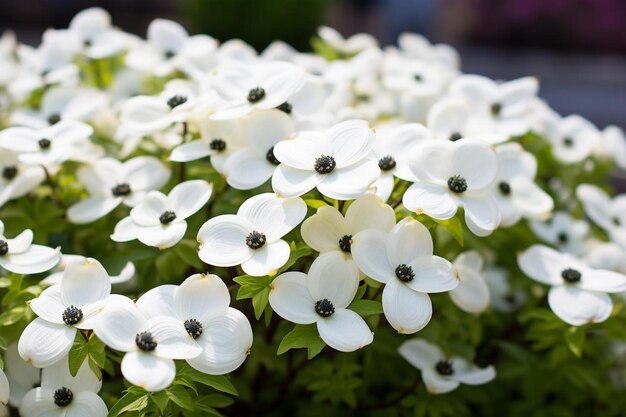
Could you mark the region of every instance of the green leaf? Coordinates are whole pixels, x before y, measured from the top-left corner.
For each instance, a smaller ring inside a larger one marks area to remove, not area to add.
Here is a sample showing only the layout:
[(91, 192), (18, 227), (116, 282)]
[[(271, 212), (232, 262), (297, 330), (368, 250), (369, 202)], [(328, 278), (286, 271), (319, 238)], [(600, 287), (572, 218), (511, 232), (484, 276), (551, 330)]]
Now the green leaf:
[(108, 417), (115, 417), (123, 413), (133, 411), (143, 410), (148, 405), (149, 399), (149, 394), (142, 394), (135, 392), (128, 392), (111, 408), (108, 414)]
[(315, 199), (306, 199), (304, 200), (306, 204), (306, 205), (314, 209), (317, 209), (321, 207), (329, 205), (325, 202), (326, 201)]
[(266, 287), (261, 291), (253, 296), (252, 301), (253, 309), (254, 307), (255, 319), (259, 320), (268, 304), (269, 298), (270, 288)]
[(169, 399), (166, 392), (164, 391), (159, 391), (161, 392), (153, 393), (151, 394), (150, 398), (154, 404), (156, 404), (162, 415), (163, 414), (164, 414), (167, 406), (169, 402)]
[(187, 410), (195, 410), (194, 402), (193, 399), (185, 387), (178, 385), (172, 385), (171, 387), (167, 388), (166, 393), (167, 397), (174, 403), (180, 407)]
[(302, 325), (297, 324), (292, 331), (287, 334), (282, 340), (276, 354), (281, 355), (291, 349), (298, 348), (307, 348), (307, 359), (311, 359), (321, 352), (321, 351), (326, 345), (319, 335), (316, 324)]
[(270, 285), (274, 277), (264, 276), (266, 277), (252, 277), (246, 275), (234, 278), (234, 281), (241, 285), (237, 293), (237, 300), (252, 298), (252, 302), (254, 309), (256, 319), (259, 320), (268, 305)]
[(372, 300), (366, 300), (360, 299), (352, 302), (348, 307), (348, 309), (352, 310), (359, 314), (360, 316), (364, 317), (373, 315), (382, 314), (383, 312), (382, 304), (378, 301)]
[(290, 243), (291, 252), (288, 261), (279, 269), (278, 273), (286, 271), (290, 268), (300, 259), (304, 257), (312, 255), (315, 251), (309, 247), (305, 243), (301, 242), (296, 245), (294, 241)]
[(585, 327), (583, 326), (578, 327), (572, 326), (566, 331), (565, 335), (565, 339), (568, 347), (573, 354), (578, 358), (582, 357), (583, 349), (584, 344), (586, 336)]
[(84, 339), (80, 331), (77, 331), (74, 343), (69, 353), (69, 357), (68, 358), (70, 374), (75, 377), (78, 371), (84, 362), (88, 355), (89, 351), (87, 343)]
[(238, 393), (236, 389), (232, 384), (227, 376), (223, 375), (211, 375), (205, 374), (194, 369), (186, 363), (178, 363), (177, 379), (186, 378), (203, 385), (209, 386), (219, 391), (236, 396)]
[(174, 248), (174, 250), (179, 257), (188, 265), (196, 269), (201, 270), (202, 268), (202, 263), (198, 256), (198, 244), (194, 241), (190, 239), (183, 239)]

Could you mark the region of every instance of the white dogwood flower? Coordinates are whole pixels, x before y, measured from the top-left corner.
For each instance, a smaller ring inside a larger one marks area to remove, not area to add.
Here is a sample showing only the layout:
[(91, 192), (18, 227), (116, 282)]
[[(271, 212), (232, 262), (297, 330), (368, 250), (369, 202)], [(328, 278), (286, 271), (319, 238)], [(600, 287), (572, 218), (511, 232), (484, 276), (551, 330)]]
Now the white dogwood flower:
[(152, 191), (136, 206), (131, 210), (130, 215), (118, 222), (110, 239), (119, 242), (124, 242), (136, 239), (147, 245), (164, 249), (175, 245), (184, 237), (187, 227), (186, 219), (194, 214), (204, 206), (210, 198), (213, 189), (212, 185), (203, 180), (193, 180), (180, 183), (173, 188), (167, 196), (158, 191)]
[(75, 204), (68, 209), (67, 216), (70, 222), (78, 224), (90, 223), (104, 216), (115, 209), (121, 203), (131, 207), (137, 205), (148, 192), (162, 187), (168, 180), (171, 172), (157, 158), (149, 156), (139, 156), (122, 163), (114, 158), (103, 158), (90, 165), (82, 167), (77, 171), (78, 181), (89, 191), (90, 197)]
[(459, 284), (450, 261), (433, 255), (433, 241), (427, 228), (413, 218), (405, 218), (389, 232), (381, 230), (365, 230), (352, 237), (352, 255), (358, 267), (369, 277), (385, 285), (382, 297), (384, 314), (388, 321), (399, 333), (408, 334), (417, 332), (428, 324), (432, 315), (432, 305), (428, 293), (446, 292), (455, 288)]
[(483, 272), (484, 278), (490, 293), (489, 297), (491, 306), (495, 311), (506, 313), (512, 312), (524, 304), (527, 297), (526, 292), (521, 289), (516, 289), (511, 286), (510, 274), (508, 270), (500, 266), (488, 265)]
[(624, 132), (620, 127), (613, 125), (609, 125), (602, 130), (601, 135), (601, 139), (597, 147), (594, 151), (594, 154), (603, 158), (614, 161), (617, 166), (623, 169), (626, 169), (626, 136)]
[(459, 282), (458, 286), (449, 292), (450, 298), (460, 309), (468, 313), (477, 314), (483, 311), (489, 306), (490, 300), (490, 294), (483, 272), (483, 259), (477, 251), (473, 250), (461, 253), (453, 262), (454, 269)]
[(106, 417), (108, 413), (107, 405), (98, 394), (102, 386), (102, 382), (93, 372), (89, 366), (88, 360), (85, 360), (78, 370), (76, 376), (72, 377), (69, 370), (68, 357), (65, 357), (56, 363), (42, 370), (41, 387), (35, 388), (26, 394), (19, 409), (22, 417), (74, 416)]
[(200, 244), (199, 255), (200, 259), (210, 265), (221, 266), (231, 266), (240, 265), (246, 274), (254, 276), (261, 276), (269, 274), (279, 268), (287, 262), (290, 252), (289, 244), (281, 238), (297, 226), (306, 216), (307, 206), (301, 198), (281, 198), (272, 193), (263, 193), (250, 198), (241, 205), (236, 215), (223, 215), (212, 218), (203, 224), (198, 233), (197, 239)]
[(192, 339), (188, 335), (180, 321), (171, 317), (163, 316), (149, 318), (144, 315), (132, 300), (119, 296), (111, 300), (95, 322), (94, 332), (105, 344), (111, 348), (125, 353), (121, 363), (121, 371), (124, 377), (130, 382), (149, 391), (159, 391), (165, 389), (173, 382), (176, 372), (174, 359), (189, 359), (197, 357), (202, 352), (202, 348)]
[(380, 172), (377, 162), (366, 158), (374, 146), (375, 134), (366, 121), (360, 120), (350, 120), (337, 124), (324, 132), (302, 132), (293, 139), (280, 142), (274, 148), (274, 154), (281, 163), (276, 169), (272, 178), (272, 186), (277, 194), (287, 197), (293, 197), (301, 195), (315, 187), (324, 195), (331, 198), (343, 200), (357, 198), (365, 193), (371, 184), (377, 179)]
[(376, 48), (378, 44), (377, 40), (372, 35), (365, 33), (359, 33), (346, 38), (345, 38), (335, 29), (325, 26), (320, 26), (317, 32), (318, 36), (326, 43), (334, 49), (346, 55), (353, 55), (366, 49), (371, 48)]
[(594, 185), (586, 184), (580, 184), (576, 189), (576, 195), (583, 205), (586, 213), (593, 222), (607, 232), (612, 241), (626, 248), (626, 195), (619, 195), (611, 199), (606, 192)]
[(351, 352), (370, 344), (373, 340), (373, 334), (363, 319), (355, 312), (347, 308), (352, 301), (358, 288), (359, 281), (357, 269), (352, 265), (344, 262), (338, 252), (332, 252), (321, 255), (312, 262), (308, 274), (300, 272), (287, 272), (280, 275), (272, 282), (269, 297), (269, 301), (273, 310), (284, 319), (299, 324), (311, 324), (316, 323), (320, 336), (327, 345), (336, 350), (344, 352)]
[(455, 357), (447, 358), (440, 347), (423, 339), (411, 339), (403, 343), (398, 350), (401, 356), (412, 365), (421, 371), (422, 378), (429, 393), (434, 394), (442, 394), (455, 390), (460, 384), (477, 385), (485, 384), (495, 379), (496, 371), (492, 365), (485, 368), (480, 368), (461, 357)]
[(29, 229), (24, 230), (17, 236), (11, 239), (4, 237), (5, 228), (4, 223), (0, 220), (0, 266), (7, 271), (19, 274), (33, 274), (43, 272), (52, 268), (60, 261), (61, 255), (59, 250), (40, 245), (32, 244), (33, 238), (33, 232)]
[(186, 360), (192, 367), (204, 373), (215, 375), (225, 374), (234, 371), (246, 360), (252, 345), (252, 329), (248, 320), (240, 311), (230, 307), (230, 295), (225, 284), (218, 276), (211, 274), (196, 274), (187, 278), (180, 286), (170, 285), (162, 285), (147, 292), (137, 300), (137, 306), (149, 319), (162, 316), (173, 317), (182, 326), (188, 335), (202, 350), (200, 355)]
[(557, 161), (568, 164), (581, 162), (590, 156), (600, 141), (600, 133), (596, 127), (589, 121), (577, 115), (571, 115), (561, 119), (558, 115), (554, 115), (545, 119), (545, 135), (552, 146), (552, 154)]
[(17, 153), (6, 149), (0, 149), (0, 168), (1, 172), (0, 181), (0, 206), (11, 200), (19, 198), (29, 193), (42, 183), (45, 178), (45, 171), (41, 168), (43, 167), (20, 163)]
[(17, 341), (8, 345), (4, 356), (5, 368), (4, 370), (10, 387), (10, 395), (8, 404), (13, 407), (18, 408), (22, 403), (24, 397), (32, 388), (40, 385), (41, 379), (41, 370), (25, 362), (19, 355)]
[(461, 139), (454, 142), (435, 141), (423, 144), (415, 154), (410, 166), (418, 181), (407, 190), (403, 197), (403, 205), (411, 211), (422, 212), (436, 219), (448, 219), (453, 217), (460, 206), (464, 207), (466, 224), (471, 231), (478, 236), (487, 236), (499, 225), (501, 216), (493, 192), (493, 187), (499, 169), (497, 156), (494, 150), (486, 143), (468, 139)]
[(589, 223), (584, 220), (576, 220), (568, 213), (564, 211), (558, 211), (553, 214), (552, 219), (545, 221), (533, 221), (529, 222), (530, 227), (537, 237), (562, 251), (578, 255), (582, 253), (585, 240), (589, 233)]
[(591, 268), (582, 261), (569, 254), (563, 253), (542, 245), (533, 245), (518, 256), (518, 265), (525, 274), (536, 281), (551, 286), (548, 295), (548, 303), (553, 312), (560, 318), (567, 323), (574, 326), (603, 322), (611, 315), (613, 304), (611, 299), (607, 293), (614, 293), (626, 291), (626, 275), (611, 271)]
[(93, 59), (99, 59), (113, 56), (127, 49), (131, 42), (131, 36), (123, 31), (116, 29), (112, 27), (110, 14), (104, 9), (97, 7), (92, 7), (83, 10), (76, 14), (70, 22), (67, 31), (78, 38), (83, 47), (85, 55)]
[[(40, 285), (50, 286), (60, 284), (65, 270), (69, 264), (74, 262), (81, 263), (86, 262), (87, 258), (80, 255), (67, 255), (63, 254), (60, 261), (51, 271), (49, 275), (40, 281)], [(118, 275), (110, 275), (111, 284), (119, 284), (127, 282), (135, 276), (136, 270), (135, 265), (129, 261), (124, 266)]]

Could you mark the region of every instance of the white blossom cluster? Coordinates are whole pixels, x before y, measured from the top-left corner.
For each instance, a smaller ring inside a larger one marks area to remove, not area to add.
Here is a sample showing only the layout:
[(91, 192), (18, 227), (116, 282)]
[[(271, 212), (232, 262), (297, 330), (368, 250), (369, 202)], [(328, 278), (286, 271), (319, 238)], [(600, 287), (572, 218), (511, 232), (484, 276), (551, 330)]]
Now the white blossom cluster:
[[(77, 14), (66, 29), (48, 29), (37, 47), (20, 44), (7, 32), (0, 41), (0, 171), (0, 207), (53, 184), (54, 175), (74, 170), (80, 195), (65, 210), (68, 223), (87, 225), (122, 209), (127, 214), (109, 233), (113, 242), (137, 241), (166, 251), (187, 236), (197, 236), (199, 258), (211, 267), (233, 267), (250, 277), (271, 277), (269, 307), (283, 319), (301, 325), (315, 324), (322, 340), (333, 349), (347, 353), (368, 346), (376, 337), (362, 316), (350, 308), (362, 280), (379, 289), (386, 322), (401, 334), (414, 334), (427, 326), (434, 313), (430, 294), (448, 292), (453, 303), (468, 314), (478, 314), (488, 308), (510, 312), (525, 296), (511, 298), (510, 271), (497, 267), (497, 257), (469, 244), (446, 258), (435, 252), (431, 228), (419, 221), (429, 217), (433, 224), (450, 225), (457, 218), (473, 240), (527, 221), (540, 243), (519, 253), (519, 268), (531, 279), (550, 286), (547, 303), (562, 320), (574, 326), (609, 319), (613, 304), (609, 293), (626, 292), (626, 196), (611, 197), (594, 184), (568, 184), (557, 170), (548, 190), (539, 186), (537, 156), (518, 139), (530, 133), (546, 138), (548, 152), (558, 165), (593, 171), (601, 162), (626, 168), (626, 138), (614, 125), (601, 131), (579, 115), (561, 117), (538, 98), (539, 80), (529, 77), (503, 82), (460, 72), (458, 54), (448, 45), (433, 45), (417, 34), (403, 34), (395, 47), (382, 48), (365, 33), (346, 39), (330, 28), (320, 28), (319, 37), (335, 54), (335, 59), (298, 51), (279, 41), (259, 53), (239, 39), (221, 43), (207, 35), (191, 35), (177, 22), (154, 19), (144, 40), (114, 27), (106, 10), (91, 8)], [(31, 230), (7, 239), (0, 224), (0, 267), (12, 274), (35, 274), (56, 268), (39, 284), (46, 288), (28, 304), (36, 316), (6, 354), (6, 376), (0, 371), (0, 400), (18, 408), (24, 417), (46, 416), (63, 407), (69, 416), (105, 416), (108, 408), (98, 394), (102, 383), (86, 363), (72, 377), (66, 363), (76, 335), (95, 335), (111, 350), (122, 352), (121, 373), (128, 382), (153, 392), (168, 388), (176, 376), (175, 361), (184, 361), (200, 372), (218, 376), (238, 369), (251, 351), (253, 333), (248, 317), (230, 306), (231, 296), (222, 278), (210, 273), (194, 274), (178, 284), (142, 289), (138, 300), (110, 292), (113, 284), (131, 280), (136, 268), (130, 262), (120, 275), (112, 278), (97, 260), (34, 244)], [(462, 357), (447, 358), (442, 349), (423, 339), (407, 339), (398, 352), (420, 371), (430, 393), (450, 392), (460, 384), (483, 384), (495, 378), (494, 367), (478, 368)], [(237, 212), (212, 216), (197, 230), (190, 230), (186, 220), (221, 197), (206, 178), (191, 176), (191, 167), (208, 161), (230, 189), (242, 191)], [(283, 270), (293, 252), (293, 230), (316, 255), (306, 268)], [(591, 226), (571, 207), (580, 203), (589, 219), (607, 234), (606, 242), (591, 238)]]

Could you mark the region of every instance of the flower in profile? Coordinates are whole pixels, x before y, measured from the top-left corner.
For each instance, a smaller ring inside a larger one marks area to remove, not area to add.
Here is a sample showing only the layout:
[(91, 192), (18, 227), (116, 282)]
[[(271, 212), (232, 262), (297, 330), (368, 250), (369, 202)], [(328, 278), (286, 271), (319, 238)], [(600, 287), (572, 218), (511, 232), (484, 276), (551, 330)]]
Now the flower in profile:
[(107, 405), (98, 394), (102, 386), (102, 382), (92, 371), (86, 359), (78, 370), (76, 376), (72, 377), (69, 371), (68, 357), (66, 356), (56, 363), (43, 369), (41, 379), (41, 387), (30, 390), (25, 396), (19, 409), (22, 417), (73, 416), (106, 417), (108, 413)]
[(197, 239), (200, 244), (199, 255), (200, 259), (210, 265), (221, 266), (231, 266), (240, 265), (246, 274), (254, 276), (268, 275), (279, 268), (287, 262), (290, 252), (289, 244), (281, 238), (297, 226), (306, 216), (307, 206), (301, 198), (281, 198), (272, 193), (263, 193), (250, 198), (241, 205), (236, 215), (223, 215), (212, 218), (203, 224), (198, 233)]
[(542, 221), (537, 220), (529, 222), (530, 227), (537, 237), (562, 251), (578, 255), (582, 253), (585, 240), (589, 233), (589, 224), (587, 221), (574, 219), (568, 212), (562, 211), (556, 211), (550, 220)]
[(180, 321), (172, 317), (162, 316), (149, 318), (141, 312), (134, 302), (126, 297), (119, 296), (111, 299), (96, 321), (94, 328), (94, 332), (105, 344), (111, 348), (125, 353), (121, 363), (121, 371), (124, 377), (131, 383), (152, 392), (163, 390), (173, 383), (176, 372), (174, 359), (189, 359), (197, 357), (202, 352), (202, 348), (188, 335)]
[(30, 307), (38, 317), (26, 327), (19, 339), (18, 348), (21, 357), (28, 363), (40, 368), (47, 367), (57, 362), (67, 355), (73, 344), (76, 335), (77, 329), (88, 330), (93, 328), (95, 319), (108, 302), (111, 289), (111, 281), (106, 271), (99, 262), (94, 259), (88, 258), (84, 261), (70, 263), (65, 270), (60, 284), (52, 286), (43, 291), (40, 296), (30, 301)]
[(68, 209), (67, 216), (70, 222), (77, 224), (83, 224), (92, 222), (104, 216), (115, 209), (119, 204), (123, 203), (128, 206), (133, 207), (139, 203), (148, 192), (162, 187), (168, 180), (171, 172), (157, 158), (149, 156), (139, 156), (122, 163), (114, 158), (103, 158), (90, 165), (80, 168), (77, 173), (79, 182), (89, 191), (90, 197), (75, 204)]
[(358, 271), (353, 265), (343, 262), (339, 253), (332, 252), (321, 255), (312, 262), (308, 274), (300, 272), (285, 272), (272, 281), (269, 301), (273, 310), (283, 318), (294, 323), (306, 325), (315, 323), (321, 338), (331, 348), (344, 352), (351, 352), (370, 344), (373, 340), (373, 334), (361, 316), (347, 308), (352, 301), (357, 291), (359, 282)]
[(158, 191), (152, 191), (136, 206), (132, 209), (129, 216), (121, 220), (115, 227), (114, 233), (111, 235), (111, 239), (118, 242), (124, 242), (136, 239), (147, 245), (164, 249), (175, 245), (184, 237), (187, 227), (186, 219), (194, 214), (204, 206), (210, 198), (213, 189), (212, 185), (203, 180), (193, 180), (180, 183), (173, 188), (167, 196)]
[(359, 33), (349, 37), (345, 38), (336, 30), (330, 27), (324, 26), (319, 26), (317, 33), (320, 38), (331, 47), (339, 52), (348, 56), (356, 54), (368, 48), (376, 48), (378, 44), (377, 40), (372, 35), (364, 33)]
[(462, 310), (469, 313), (477, 314), (483, 311), (489, 306), (490, 300), (490, 292), (484, 277), (483, 268), (483, 259), (477, 251), (474, 250), (461, 253), (453, 262), (454, 269), (459, 282), (458, 286), (449, 292), (452, 301)]
[(4, 223), (0, 220), (0, 267), (10, 272), (21, 274), (33, 274), (43, 272), (52, 268), (60, 261), (61, 255), (59, 250), (40, 245), (32, 244), (33, 238), (33, 233), (30, 229), (26, 229), (14, 238), (10, 239), (4, 236)]
[[(69, 264), (74, 262), (81, 263), (86, 262), (87, 258), (80, 255), (67, 255), (63, 254), (60, 261), (51, 271), (49, 275), (40, 281), (40, 285), (50, 286), (60, 284), (65, 270)], [(129, 261), (123, 267), (118, 275), (110, 275), (111, 284), (121, 284), (130, 281), (135, 276), (136, 270), (135, 265)]]
[(227, 287), (218, 276), (211, 274), (196, 274), (187, 278), (180, 286), (170, 285), (162, 285), (147, 292), (137, 300), (137, 307), (149, 319), (162, 316), (172, 317), (184, 328), (190, 340), (194, 341), (203, 351), (197, 356), (186, 360), (192, 367), (204, 373), (215, 375), (225, 374), (234, 371), (246, 360), (252, 345), (252, 329), (248, 320), (241, 312), (229, 306), (230, 296)]
[(456, 214), (458, 207), (463, 207), (465, 212), (465, 221), (471, 232), (478, 236), (486, 236), (499, 226), (501, 216), (493, 192), (493, 186), (499, 170), (497, 155), (493, 149), (486, 143), (470, 139), (460, 139), (453, 142), (435, 141), (423, 144), (415, 154), (410, 167), (418, 179), (403, 195), (403, 204), (407, 209), (420, 213), (422, 212), (436, 219), (450, 219)]
[(613, 161), (619, 167), (626, 170), (626, 136), (622, 128), (614, 125), (609, 125), (602, 130), (600, 142), (594, 151), (594, 155)]
[(406, 334), (415, 333), (427, 325), (432, 315), (432, 304), (428, 294), (450, 291), (459, 284), (450, 262), (433, 254), (433, 241), (426, 227), (412, 218), (406, 218), (388, 232), (381, 230), (364, 230), (352, 238), (352, 255), (357, 265), (367, 276), (385, 285), (382, 296), (384, 314), (388, 321), (399, 333)]
[(381, 172), (377, 162), (367, 158), (374, 145), (375, 133), (364, 120), (349, 120), (335, 125), (323, 133), (310, 131), (300, 133), (293, 139), (279, 142), (274, 148), (274, 155), (281, 163), (276, 169), (272, 178), (272, 185), (275, 192), (283, 197), (293, 197), (301, 195), (315, 187), (324, 195), (331, 198), (343, 200), (358, 198), (365, 193)]
[(596, 186), (588, 184), (580, 184), (576, 189), (576, 195), (583, 205), (586, 213), (593, 222), (607, 232), (612, 241), (626, 248), (626, 195), (619, 195), (611, 199), (606, 192)]
[(35, 189), (45, 178), (45, 173), (42, 167), (21, 163), (16, 153), (6, 149), (0, 149), (0, 170), (1, 174), (0, 181), (0, 206), (4, 205), (8, 201), (22, 197)]
[(626, 291), (626, 275), (611, 271), (591, 268), (584, 262), (569, 254), (563, 253), (542, 245), (533, 245), (518, 256), (518, 265), (525, 274), (536, 281), (551, 286), (548, 295), (548, 303), (553, 312), (560, 318), (567, 323), (574, 326), (602, 322), (609, 318), (613, 307), (612, 301), (607, 293), (616, 293)]
[(423, 381), (429, 393), (434, 394), (442, 394), (452, 391), (462, 384), (475, 385), (485, 384), (493, 380), (497, 373), (492, 365), (485, 368), (480, 368), (461, 357), (453, 357), (447, 358), (440, 347), (423, 339), (411, 339), (403, 343), (398, 350), (401, 356), (412, 365), (421, 371)]

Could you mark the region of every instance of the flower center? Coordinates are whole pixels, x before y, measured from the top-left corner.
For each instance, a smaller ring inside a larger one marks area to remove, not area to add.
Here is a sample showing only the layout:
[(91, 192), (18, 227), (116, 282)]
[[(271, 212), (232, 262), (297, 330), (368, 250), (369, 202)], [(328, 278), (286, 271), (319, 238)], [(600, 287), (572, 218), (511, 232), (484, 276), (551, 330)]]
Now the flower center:
[(563, 244), (567, 243), (568, 239), (568, 234), (564, 232), (560, 232), (557, 236), (558, 241)]
[(74, 396), (71, 390), (65, 387), (56, 390), (53, 396), (55, 405), (59, 407), (65, 407), (69, 405), (72, 401)]
[(462, 193), (466, 191), (468, 186), (467, 185), (467, 181), (462, 177), (458, 175), (449, 178), (448, 181), (448, 186), (450, 190), (456, 193)]
[(197, 320), (195, 319), (189, 319), (184, 322), (184, 325), (185, 329), (190, 336), (194, 339), (196, 339), (202, 335), (203, 331), (203, 327), (201, 323)]
[(220, 152), (225, 150), (227, 146), (226, 142), (223, 139), (219, 138), (215, 138), (210, 142), (209, 146), (211, 150), (214, 150)]
[(352, 235), (345, 235), (339, 239), (339, 245), (340, 249), (344, 252), (349, 253), (351, 252)]
[(167, 101), (168, 106), (172, 109), (183, 104), (187, 101), (187, 97), (179, 95), (175, 95), (170, 98)]
[(125, 183), (121, 183), (112, 188), (112, 193), (115, 197), (126, 196), (130, 194), (131, 190), (129, 184)]
[(441, 375), (445, 376), (449, 376), (453, 374), (454, 372), (451, 362), (446, 360), (441, 360), (437, 362), (435, 366), (435, 370)]
[(0, 240), (0, 256), (6, 255), (7, 254), (9, 250), (8, 243), (4, 240)]
[(381, 170), (386, 171), (387, 171), (391, 170), (396, 167), (396, 163), (395, 159), (391, 156), (388, 155), (383, 157), (378, 161), (378, 165)]
[(293, 108), (291, 104), (287, 102), (285, 102), (283, 103), (277, 107), (277, 109), (282, 111), (287, 114), (291, 114)]
[(567, 137), (563, 139), (563, 145), (567, 147), (572, 147), (574, 143), (573, 139), (569, 137)]
[(315, 312), (322, 317), (330, 317), (333, 313), (334, 315), (335, 309), (333, 303), (329, 300), (327, 299), (323, 299), (316, 302), (314, 308), (315, 308)]
[(172, 211), (164, 211), (159, 218), (159, 220), (163, 225), (168, 224), (172, 222), (172, 221), (176, 219), (176, 214)]
[(274, 165), (278, 165), (281, 163), (280, 162), (276, 157), (274, 153), (274, 147), (272, 147), (267, 151), (266, 156), (266, 160), (269, 162)]
[(619, 227), (620, 225), (621, 227), (621, 222), (619, 218), (615, 217), (612, 220), (614, 225)]
[(138, 348), (143, 351), (149, 352), (155, 350), (157, 346), (157, 342), (153, 337), (151, 333), (146, 331), (147, 332), (141, 332), (136, 335), (135, 342)]
[(259, 249), (265, 245), (266, 241), (266, 237), (264, 233), (255, 230), (250, 233), (246, 238), (246, 245), (252, 249)]
[(66, 309), (62, 314), (62, 318), (65, 324), (69, 326), (73, 326), (80, 322), (83, 318), (83, 314), (82, 310), (72, 305)]
[(500, 182), (498, 186), (501, 193), (506, 196), (510, 195), (511, 191), (511, 187), (510, 187), (509, 183), (505, 182)]
[(164, 52), (164, 55), (166, 59), (170, 59), (174, 57), (177, 54), (174, 51), (168, 50)]
[(561, 274), (562, 278), (568, 283), (575, 283), (579, 281), (580, 281), (582, 276), (580, 272), (576, 270), (571, 268), (566, 268), (568, 269), (563, 270)]
[(336, 165), (335, 159), (332, 156), (322, 155), (315, 159), (314, 167), (315, 171), (321, 174), (326, 174), (330, 173), (335, 169)]
[(395, 273), (398, 279), (403, 282), (409, 282), (413, 280), (415, 276), (415, 274), (413, 271), (412, 267), (405, 264), (401, 264), (395, 269)]
[(18, 171), (16, 166), (6, 166), (8, 167), (4, 167), (2, 174), (3, 178), (7, 180), (11, 180), (16, 177)]
[(422, 82), (423, 80), (423, 78), (421, 74), (414, 74), (414, 76), (413, 77), (416, 82)]
[(50, 140), (46, 138), (43, 138), (38, 141), (39, 148), (43, 150), (50, 148), (51, 144), (51, 142)]
[(247, 98), (248, 102), (253, 103), (259, 102), (261, 100), (265, 97), (265, 91), (263, 88), (259, 87), (255, 87), (249, 91)]
[(85, 39), (83, 42), (84, 47), (88, 47), (87, 48), (91, 46), (92, 45), (92, 41), (88, 39)]
[(454, 142), (462, 138), (462, 134), (459, 132), (455, 132), (451, 133), (451, 134), (449, 138), (449, 142), (450, 141)]
[(47, 119), (47, 120), (50, 125), (53, 125), (59, 122), (61, 119), (60, 115), (57, 113), (53, 113), (55, 114), (51, 114)]
[(493, 116), (499, 116), (502, 110), (502, 105), (499, 103), (493, 103), (490, 108), (491, 112)]

